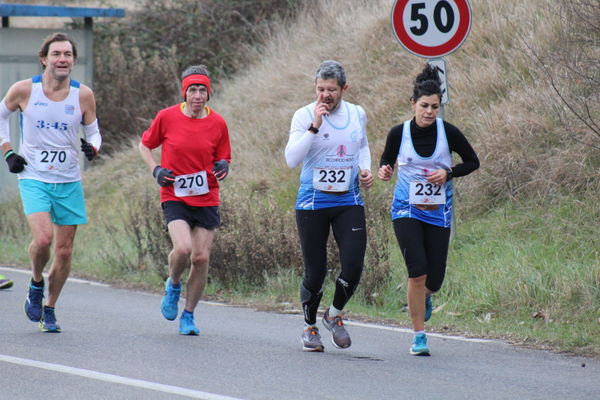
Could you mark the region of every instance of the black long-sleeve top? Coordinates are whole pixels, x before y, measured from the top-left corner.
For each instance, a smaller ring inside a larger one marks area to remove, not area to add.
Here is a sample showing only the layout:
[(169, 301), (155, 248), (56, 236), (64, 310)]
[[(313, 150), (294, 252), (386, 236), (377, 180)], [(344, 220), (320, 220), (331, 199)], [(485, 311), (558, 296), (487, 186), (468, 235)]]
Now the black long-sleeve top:
[[(452, 172), (454, 177), (465, 176), (479, 168), (480, 163), (477, 155), (464, 135), (457, 127), (445, 121), (443, 121), (450, 152), (456, 152), (461, 157), (462, 162), (452, 167)], [(414, 117), (410, 124), (412, 142), (416, 152), (422, 157), (430, 157), (435, 150), (437, 139), (437, 121), (428, 127), (424, 128), (417, 126)], [(380, 166), (389, 165), (393, 168), (397, 159), (402, 139), (403, 123), (392, 128), (388, 134), (384, 151), (381, 157)]]

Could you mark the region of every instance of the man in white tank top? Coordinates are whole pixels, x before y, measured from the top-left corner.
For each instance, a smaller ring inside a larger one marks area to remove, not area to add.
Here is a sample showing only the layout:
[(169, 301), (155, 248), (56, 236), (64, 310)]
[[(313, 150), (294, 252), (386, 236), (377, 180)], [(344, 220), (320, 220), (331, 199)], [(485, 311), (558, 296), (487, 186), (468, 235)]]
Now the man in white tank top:
[[(53, 33), (44, 42), (39, 53), (43, 74), (13, 84), (0, 104), (0, 148), (10, 171), (18, 174), (20, 195), (33, 238), (29, 246), (32, 274), (25, 303), (26, 315), (33, 321), (38, 323), (42, 332), (60, 332), (54, 309), (62, 288), (70, 273), (74, 238), (78, 225), (87, 222), (79, 165), (79, 150), (91, 161), (101, 146), (101, 136), (98, 128), (94, 95), (90, 88), (70, 78), (77, 56), (77, 52), (74, 41), (64, 33)], [(14, 151), (10, 142), (8, 116), (18, 109), (21, 113), (22, 123), (19, 154)], [(48, 276), (48, 294), (44, 306), (44, 281), (42, 273), (50, 258), (51, 247), (54, 241), (54, 257)], [(85, 134), (85, 139), (79, 137), (82, 124)]]

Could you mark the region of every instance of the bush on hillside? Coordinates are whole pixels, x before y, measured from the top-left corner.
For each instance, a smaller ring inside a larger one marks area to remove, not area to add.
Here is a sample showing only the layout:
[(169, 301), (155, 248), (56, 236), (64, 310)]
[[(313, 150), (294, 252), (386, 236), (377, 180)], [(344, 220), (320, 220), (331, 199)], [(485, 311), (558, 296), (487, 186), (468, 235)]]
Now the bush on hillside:
[(94, 60), (95, 68), (94, 87), (98, 105), (98, 112), (105, 138), (104, 152), (111, 153), (129, 143), (130, 138), (139, 136), (147, 127), (157, 111), (180, 100), (179, 89), (181, 72), (190, 65), (203, 64), (207, 66), (214, 81), (229, 76), (249, 62), (248, 49), (261, 46), (270, 30), (270, 24), (277, 20), (293, 18), (303, 3), (313, 0), (296, 1), (288, 0), (234, 0), (225, 2), (218, 0), (181, 0), (177, 1), (145, 0), (144, 4), (124, 20), (95, 24)]
[[(564, 0), (561, 4), (561, 27), (558, 41), (561, 45), (548, 55), (546, 62), (542, 65), (558, 98), (554, 99), (554, 106), (563, 126), (573, 134), (574, 139), (600, 150), (600, 3), (596, 0)], [(553, 72), (544, 66), (549, 62), (557, 69)]]

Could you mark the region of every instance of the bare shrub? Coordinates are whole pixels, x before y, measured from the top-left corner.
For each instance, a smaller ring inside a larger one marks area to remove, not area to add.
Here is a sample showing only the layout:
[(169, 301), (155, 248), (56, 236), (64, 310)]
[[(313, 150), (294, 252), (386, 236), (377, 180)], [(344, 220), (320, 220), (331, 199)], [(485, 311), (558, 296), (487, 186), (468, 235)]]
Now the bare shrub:
[(211, 257), (211, 276), (226, 284), (241, 281), (261, 284), (265, 275), (281, 270), (287, 270), (292, 269), (300, 273), (302, 269), (302, 258), (296, 232), (293, 207), (280, 207), (273, 198), (261, 191), (236, 188), (239, 190), (223, 190), (221, 212), (222, 225), (215, 240)]
[[(241, 281), (262, 284), (265, 277), (274, 275), (281, 270), (292, 271), (300, 277), (303, 273), (303, 260), (296, 226), (294, 202), (281, 206), (274, 197), (263, 190), (235, 187), (228, 187), (222, 194), (222, 204), (221, 211), (222, 225), (216, 238), (211, 257), (211, 269), (210, 276), (225, 284), (229, 284)], [(358, 293), (369, 303), (379, 301), (378, 297), (389, 283), (388, 279), (391, 266), (389, 259), (390, 222), (389, 217), (389, 193), (373, 191), (365, 193), (368, 242), (365, 263), (365, 270)], [(328, 282), (333, 282), (340, 272), (339, 250), (331, 233), (327, 245)]]
[(105, 137), (104, 152), (109, 154), (122, 148), (129, 138), (137, 136), (145, 129), (158, 110), (181, 100), (178, 94), (180, 72), (188, 66), (201, 63), (207, 65), (216, 87), (220, 78), (228, 76), (246, 64), (250, 54), (248, 49), (263, 44), (272, 22), (293, 17), (305, 1), (279, 0), (234, 0), (225, 2), (217, 0), (180, 0), (176, 1), (146, 0), (135, 11), (129, 12), (125, 19), (109, 22), (100, 22), (95, 25), (95, 86), (99, 117)]
[(593, 0), (561, 0), (556, 7), (561, 17), (557, 32), (557, 41), (559, 45), (540, 55), (534, 48), (532, 44), (526, 43), (529, 49), (540, 63), (541, 67), (555, 94), (552, 100), (552, 105), (563, 127), (570, 131), (572, 139), (600, 150), (600, 2)]
[(10, 201), (4, 202), (0, 208), (0, 219), (3, 223), (0, 223), (0, 236), (4, 240), (10, 239), (15, 242), (19, 242), (25, 239), (29, 234), (29, 231), (27, 221), (23, 213), (21, 204), (19, 200), (14, 200)]
[(171, 247), (171, 242), (166, 230), (160, 205), (155, 196), (156, 190), (152, 187), (135, 193), (136, 201), (124, 202), (124, 213), (117, 215), (117, 222), (105, 220), (101, 222), (103, 227), (102, 231), (106, 237), (104, 246), (100, 246), (100, 251), (105, 264), (111, 266), (114, 270), (132, 273), (144, 271), (156, 274), (164, 281), (168, 276), (167, 258)]

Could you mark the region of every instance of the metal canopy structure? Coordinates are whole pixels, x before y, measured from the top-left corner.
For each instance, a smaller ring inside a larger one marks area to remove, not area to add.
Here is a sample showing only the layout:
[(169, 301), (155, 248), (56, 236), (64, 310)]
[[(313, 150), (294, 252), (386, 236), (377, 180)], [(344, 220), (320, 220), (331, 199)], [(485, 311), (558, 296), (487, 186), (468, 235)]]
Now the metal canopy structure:
[(117, 18), (124, 17), (125, 13), (124, 9), (116, 8), (96, 8), (78, 7), (56, 6), (28, 5), (22, 4), (0, 4), (0, 14), (2, 17), (2, 27), (9, 27), (9, 17), (22, 17), (26, 16), (41, 17), (63, 17), (84, 18), (105, 17), (112, 17)]
[[(36, 24), (26, 28), (10, 27), (10, 17), (51, 17), (84, 18), (83, 29), (59, 29), (68, 33), (76, 41), (78, 50), (77, 65), (72, 74), (73, 78), (93, 88), (93, 18), (99, 17), (120, 18), (125, 16), (125, 10), (121, 8), (96, 8), (16, 4), (4, 4), (0, 5), (0, 14), (2, 21), (0, 32), (0, 100), (4, 97), (12, 84), (20, 80), (26, 79), (43, 72), (37, 54), (44, 39), (58, 29), (38, 29)], [(8, 172), (7, 168), (0, 168), (0, 202), (14, 197), (16, 193), (16, 176)], [(18, 113), (13, 113), (11, 117), (11, 143), (18, 149), (18, 134), (19, 130)]]

